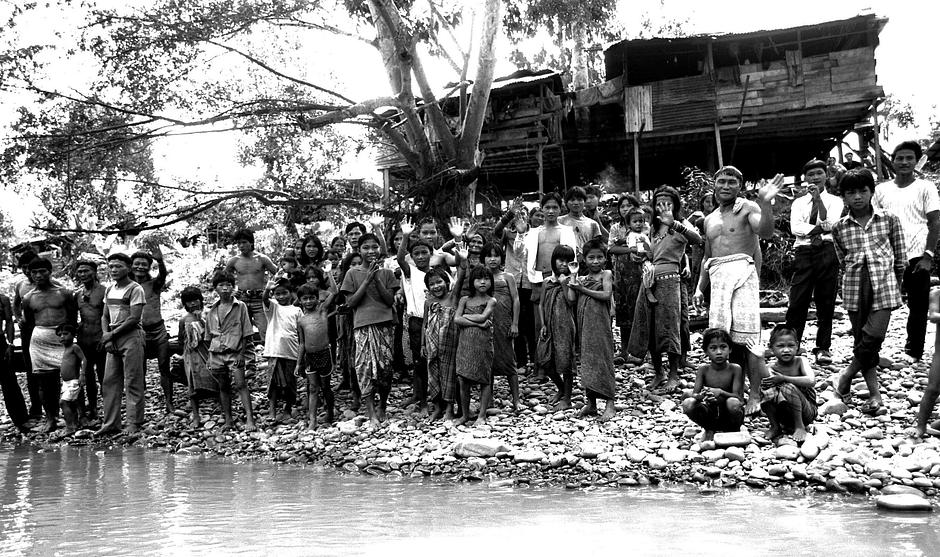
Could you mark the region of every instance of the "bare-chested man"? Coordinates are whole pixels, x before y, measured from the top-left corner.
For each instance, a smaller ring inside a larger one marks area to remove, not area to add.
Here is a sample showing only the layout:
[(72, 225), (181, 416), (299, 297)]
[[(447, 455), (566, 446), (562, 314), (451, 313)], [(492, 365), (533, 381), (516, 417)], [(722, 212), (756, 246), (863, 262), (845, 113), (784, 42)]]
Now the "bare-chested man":
[[(165, 400), (165, 408), (168, 415), (175, 412), (172, 379), (170, 373), (170, 354), (169, 337), (161, 311), (161, 293), (165, 286), (168, 273), (160, 248), (156, 247), (151, 253), (140, 251), (131, 255), (133, 280), (143, 288), (146, 301), (141, 317), (141, 324), (144, 334), (144, 347), (145, 359), (157, 358), (161, 385)], [(155, 260), (159, 269), (157, 277), (152, 277), (150, 271)]]
[(35, 286), (23, 298), (23, 307), (24, 325), (32, 331), (29, 351), (32, 370), (39, 386), (39, 392), (46, 421), (39, 432), (48, 433), (56, 428), (59, 405), (60, 383), (60, 368), (64, 348), (56, 333), (56, 328), (65, 322), (74, 326), (77, 322), (77, 307), (73, 295), (67, 288), (51, 283), (52, 263), (47, 258), (36, 258), (29, 265), (30, 276)]
[(102, 383), (106, 359), (106, 353), (101, 343), (102, 331), (101, 320), (104, 308), (105, 287), (98, 281), (98, 262), (89, 260), (80, 260), (75, 265), (75, 276), (80, 285), (74, 293), (81, 321), (78, 332), (77, 344), (87, 358), (86, 383), (86, 401), (85, 406), (86, 418), (97, 419), (98, 386)]
[(756, 203), (738, 197), (744, 183), (742, 173), (734, 166), (725, 166), (715, 174), (715, 196), (720, 209), (706, 216), (704, 223), (706, 239), (701, 276), (692, 302), (700, 306), (704, 299), (703, 291), (710, 287), (709, 327), (729, 331), (733, 342), (732, 360), (747, 370), (750, 383), (745, 413), (749, 415), (760, 412), (760, 383), (758, 357), (743, 346), (749, 341), (759, 344), (761, 327), (759, 297), (760, 238), (770, 238), (775, 230), (771, 203), (783, 182), (783, 176), (779, 173), (771, 182), (760, 186)]
[(23, 321), (22, 301), (24, 297), (35, 286), (28, 269), (28, 264), (38, 257), (34, 251), (28, 250), (19, 256), (17, 264), (24, 276), (14, 285), (14, 296), (12, 304), (14, 320), (19, 323), (23, 357), (27, 375), (27, 388), (29, 399), (29, 418), (38, 419), (42, 414), (42, 407), (38, 385), (33, 375), (29, 360), (29, 344), (32, 332)]
[(254, 251), (254, 234), (248, 230), (240, 230), (233, 236), (240, 253), (228, 261), (225, 270), (236, 275), (236, 290), (235, 297), (247, 304), (252, 323), (258, 330), (262, 343), (265, 337), (267, 323), (262, 302), (262, 294), (269, 280), (279, 270), (269, 257)]

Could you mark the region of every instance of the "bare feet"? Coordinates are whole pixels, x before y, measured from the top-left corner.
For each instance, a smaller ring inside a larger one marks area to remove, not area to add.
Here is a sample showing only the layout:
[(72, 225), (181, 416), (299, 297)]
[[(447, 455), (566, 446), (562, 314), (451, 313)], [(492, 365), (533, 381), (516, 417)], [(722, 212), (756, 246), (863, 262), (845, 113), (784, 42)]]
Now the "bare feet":
[(55, 430), (57, 426), (55, 419), (46, 419), (43, 424), (41, 428), (39, 429), (39, 433), (43, 434), (45, 433), (49, 433)]
[(129, 424), (123, 429), (124, 434), (128, 435), (132, 435), (138, 433), (141, 429), (139, 425), (135, 424)]
[(597, 409), (595, 405), (591, 404), (586, 404), (578, 413), (579, 417), (593, 416), (597, 416)]
[(478, 416), (474, 423), (474, 427), (485, 425), (486, 421), (486, 415), (485, 411), (480, 411), (482, 412), (479, 412)]
[(572, 405), (571, 401), (566, 397), (562, 397), (553, 407), (555, 411), (571, 409)]
[(670, 376), (667, 381), (663, 389), (666, 393), (672, 393), (676, 391), (678, 387), (679, 383), (679, 378)]
[(308, 421), (308, 431), (313, 431), (317, 430), (318, 427), (316, 419)]
[(444, 414), (444, 413), (441, 407), (437, 405), (433, 405), (433, 410), (429, 417), (428, 421), (433, 422), (439, 420)]
[(606, 422), (614, 418), (616, 414), (616, 409), (613, 401), (608, 401), (607, 405), (603, 414), (598, 418), (598, 422)]
[(253, 420), (247, 420), (245, 426), (244, 430), (247, 432), (254, 432), (258, 429), (256, 425)]
[(806, 440), (807, 436), (807, 432), (805, 428), (796, 428), (793, 433), (792, 437), (797, 443), (801, 443)]
[(704, 442), (709, 441), (713, 441), (714, 439), (715, 432), (710, 430), (705, 430), (702, 437), (701, 441)]
[(99, 437), (99, 436), (112, 435), (118, 433), (119, 430), (115, 428), (101, 428), (94, 433), (94, 436)]
[(375, 410), (375, 415), (379, 422), (384, 422), (387, 420), (387, 416), (385, 408), (384, 408), (380, 406)]
[(194, 429), (198, 429), (202, 427), (202, 425), (201, 420), (199, 416), (195, 416), (192, 420), (192, 426)]
[[(765, 432), (765, 436), (768, 441), (773, 441), (782, 435), (782, 430), (777, 424), (772, 424), (770, 428)], [(806, 433), (804, 429), (804, 439)], [(795, 433), (794, 436), (795, 439)]]
[(73, 426), (67, 426), (64, 431), (64, 435), (69, 436), (73, 435), (77, 430), (77, 428)]
[(745, 416), (751, 416), (759, 414), (761, 411), (760, 405), (758, 397), (750, 397), (745, 407)]
[(662, 384), (666, 382), (666, 378), (664, 374), (657, 373), (654, 378), (649, 387), (649, 391), (654, 391), (658, 389)]
[(369, 423), (372, 428), (377, 428), (381, 426), (381, 422), (377, 416), (373, 416), (369, 419)]
[(562, 399), (563, 395), (561, 392), (558, 392), (552, 399), (550, 402), (551, 405), (555, 405), (557, 403)]
[(462, 416), (459, 418), (455, 419), (453, 423), (454, 425), (455, 426), (459, 426), (463, 425), (467, 423), (468, 419), (466, 416)]

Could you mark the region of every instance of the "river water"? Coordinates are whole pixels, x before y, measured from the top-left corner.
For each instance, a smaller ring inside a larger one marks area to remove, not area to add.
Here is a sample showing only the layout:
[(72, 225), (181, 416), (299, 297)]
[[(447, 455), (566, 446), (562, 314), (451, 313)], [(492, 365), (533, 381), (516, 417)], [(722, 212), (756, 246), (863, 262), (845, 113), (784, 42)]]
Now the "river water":
[(103, 450), (71, 448), (44, 450), (33, 447), (0, 445), (0, 555), (393, 555), (438, 553), (445, 556), (479, 554), (555, 555), (612, 550), (617, 555), (735, 554), (752, 555), (936, 555), (940, 548), (939, 517), (929, 514), (892, 514), (876, 510), (868, 499), (837, 496), (792, 497), (741, 490), (702, 493), (692, 488), (638, 488), (568, 491), (557, 488), (490, 488), (484, 483), (470, 484), (345, 476), (329, 470), (170, 455), (138, 448)]

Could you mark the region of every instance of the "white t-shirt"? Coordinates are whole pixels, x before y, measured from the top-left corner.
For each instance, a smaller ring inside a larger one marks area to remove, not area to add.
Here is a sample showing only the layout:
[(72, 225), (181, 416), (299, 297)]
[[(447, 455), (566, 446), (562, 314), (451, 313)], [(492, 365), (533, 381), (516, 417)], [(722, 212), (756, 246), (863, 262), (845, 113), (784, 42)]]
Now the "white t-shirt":
[(265, 311), (268, 322), (265, 337), (265, 343), (263, 356), (296, 360), (300, 351), (298, 332), (298, 322), (303, 312), (301, 308), (293, 305), (283, 306), (271, 299)]
[[(927, 248), (926, 241), (928, 232), (927, 221), (927, 214), (934, 211), (940, 211), (940, 196), (936, 185), (929, 181), (919, 178), (903, 188), (899, 187), (892, 181), (885, 182), (877, 186), (872, 201), (874, 207), (883, 209), (893, 214), (899, 218), (908, 250), (908, 259), (920, 258)], [(928, 249), (934, 250), (936, 246), (932, 246)]]
[(407, 315), (420, 318), (424, 318), (425, 314), (426, 288), (424, 280), (426, 273), (419, 270), (414, 264), (409, 264), (410, 278), (402, 274), (401, 281), (407, 305), (406, 311)]

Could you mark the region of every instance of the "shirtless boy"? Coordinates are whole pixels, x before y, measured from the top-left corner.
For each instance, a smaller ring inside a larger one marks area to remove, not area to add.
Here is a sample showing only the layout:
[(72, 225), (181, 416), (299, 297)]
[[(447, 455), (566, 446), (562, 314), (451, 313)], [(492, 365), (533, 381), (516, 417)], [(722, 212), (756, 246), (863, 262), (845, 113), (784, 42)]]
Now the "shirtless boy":
[(76, 263), (75, 276), (80, 285), (74, 293), (81, 321), (79, 326), (77, 342), (88, 361), (88, 366), (85, 383), (86, 399), (85, 412), (88, 419), (97, 419), (98, 386), (102, 383), (106, 358), (106, 353), (101, 344), (102, 331), (101, 320), (103, 313), (105, 288), (98, 280), (98, 263), (90, 260), (81, 260)]
[(30, 346), (30, 362), (39, 387), (39, 391), (46, 422), (39, 432), (46, 433), (55, 429), (58, 415), (60, 384), (60, 368), (64, 349), (56, 333), (56, 328), (65, 323), (74, 325), (77, 321), (77, 309), (73, 295), (67, 288), (53, 285), (51, 281), (52, 263), (46, 258), (36, 258), (29, 265), (30, 277), (35, 286), (23, 298), (24, 325), (32, 331)]
[(334, 398), (331, 385), (333, 362), (329, 343), (328, 326), (328, 311), (335, 297), (335, 293), (330, 293), (322, 302), (316, 288), (310, 285), (303, 285), (296, 292), (304, 313), (298, 321), (298, 334), (301, 352), (297, 360), (296, 373), (299, 375), (306, 370), (308, 417), (308, 429), (313, 430), (317, 429), (317, 415), (321, 397), (326, 405), (326, 423), (332, 423), (334, 416)]
[(236, 283), (235, 297), (247, 305), (252, 324), (257, 328), (262, 342), (265, 337), (267, 325), (262, 299), (262, 295), (268, 282), (278, 271), (277, 267), (269, 257), (254, 251), (254, 234), (248, 230), (240, 230), (233, 236), (239, 250), (239, 254), (231, 258), (226, 264), (225, 271), (235, 275)]
[(744, 420), (743, 406), (742, 402), (744, 386), (743, 372), (740, 366), (729, 362), (731, 336), (723, 329), (713, 328), (703, 332), (702, 344), (710, 363), (699, 367), (692, 396), (685, 399), (682, 404), (682, 409), (690, 419), (705, 430), (703, 441), (712, 441), (715, 432), (720, 431), (725, 432), (738, 431)]
[(79, 403), (86, 377), (87, 361), (80, 347), (74, 342), (77, 329), (73, 324), (63, 323), (57, 327), (56, 332), (64, 348), (60, 369), (62, 383), (60, 397), (60, 403), (66, 423), (66, 434), (73, 434), (79, 428)]
[(749, 342), (760, 343), (759, 274), (761, 259), (759, 240), (773, 236), (774, 223), (771, 203), (783, 182), (783, 174), (777, 174), (772, 181), (764, 184), (759, 189), (756, 203), (738, 197), (744, 183), (742, 173), (734, 166), (725, 166), (715, 174), (715, 195), (719, 208), (705, 217), (704, 226), (706, 239), (700, 280), (693, 297), (693, 303), (702, 306), (705, 289), (710, 287), (709, 328), (721, 328), (730, 333), (732, 344), (732, 360), (747, 370), (750, 384), (746, 413), (750, 415), (760, 412), (759, 400), (760, 384), (757, 356), (744, 347)]
[[(175, 409), (173, 391), (173, 385), (170, 373), (170, 356), (169, 337), (161, 311), (161, 294), (166, 284), (167, 271), (160, 248), (156, 247), (151, 254), (142, 251), (132, 254), (132, 264), (133, 280), (143, 288), (146, 300), (141, 317), (141, 323), (144, 333), (144, 345), (145, 359), (157, 358), (161, 385), (165, 400), (165, 410), (168, 415), (174, 413)], [(158, 266), (158, 277), (152, 277), (150, 271), (154, 260)]]

